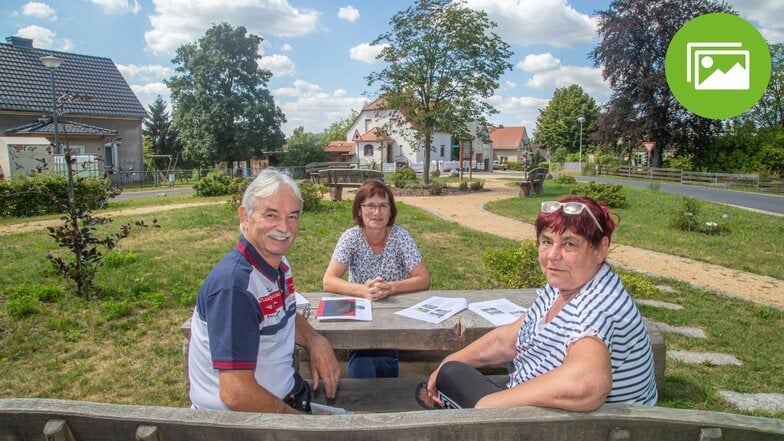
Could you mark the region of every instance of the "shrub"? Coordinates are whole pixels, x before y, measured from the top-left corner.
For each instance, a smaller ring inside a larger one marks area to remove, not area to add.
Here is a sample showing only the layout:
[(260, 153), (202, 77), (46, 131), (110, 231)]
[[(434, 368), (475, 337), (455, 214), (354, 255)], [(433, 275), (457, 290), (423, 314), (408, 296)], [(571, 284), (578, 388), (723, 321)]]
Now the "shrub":
[(416, 180), (416, 172), (412, 169), (408, 167), (405, 167), (393, 174), (393, 179), (402, 179), (407, 181), (410, 180)]
[(676, 228), (683, 231), (695, 231), (698, 227), (698, 217), (700, 209), (700, 204), (697, 199), (689, 197), (683, 197), (680, 207), (673, 214), (671, 218), (671, 225)]
[(586, 185), (579, 188), (575, 189), (573, 193), (578, 194), (583, 194), (597, 201), (606, 203), (608, 207), (615, 208), (624, 206), (626, 202), (626, 197), (623, 191), (623, 186), (614, 184), (601, 184), (591, 181)]
[[(25, 217), (51, 213), (65, 212), (68, 198), (68, 185), (66, 177), (50, 173), (41, 173), (26, 177), (17, 175), (10, 179), (0, 181), (0, 216)], [(111, 180), (76, 176), (74, 180), (74, 191), (77, 205), (93, 209), (102, 207), (107, 201), (120, 193), (118, 188), (111, 186)]]
[(433, 182), (430, 187), (429, 192), (432, 195), (438, 195), (442, 194), (442, 192), (444, 185), (439, 182)]
[(554, 183), (562, 185), (568, 185), (575, 184), (577, 180), (573, 177), (574, 176), (561, 174), (554, 178)]
[(303, 201), (303, 211), (316, 211), (320, 209), (323, 196), (328, 190), (322, 185), (313, 183), (309, 181), (304, 181), (299, 186)]
[(727, 214), (722, 215), (720, 219), (702, 222), (700, 214), (701, 208), (701, 203), (696, 199), (688, 197), (683, 197), (680, 208), (673, 213), (671, 220), (671, 225), (676, 228), (683, 231), (696, 231), (704, 234), (711, 235), (720, 234), (729, 231), (727, 225)]
[(511, 171), (524, 171), (525, 164), (520, 162), (508, 162), (508, 169)]
[(233, 178), (221, 172), (210, 172), (202, 179), (196, 182), (193, 187), (196, 191), (197, 196), (220, 196), (234, 194), (242, 194), (247, 186), (247, 181), (241, 177)]
[(460, 181), (458, 188), (461, 191), (467, 191), (468, 189), (468, 182), (466, 181)]
[(499, 249), (487, 250), (483, 256), (483, 263), (489, 271), (492, 282), (502, 287), (517, 288), (541, 287), (546, 283), (546, 279), (541, 270), (538, 259), (538, 248), (535, 240), (522, 240), (518, 248)]
[(471, 181), (469, 185), (469, 188), (473, 191), (478, 191), (483, 189), (483, 187), (484, 181), (478, 180), (476, 181)]

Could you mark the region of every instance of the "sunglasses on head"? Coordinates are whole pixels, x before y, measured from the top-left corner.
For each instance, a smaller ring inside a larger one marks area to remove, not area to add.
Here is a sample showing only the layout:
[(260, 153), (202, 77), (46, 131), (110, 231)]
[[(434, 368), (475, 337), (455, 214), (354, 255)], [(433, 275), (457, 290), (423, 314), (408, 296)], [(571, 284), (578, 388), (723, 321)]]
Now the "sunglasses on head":
[(569, 215), (576, 216), (580, 214), (585, 210), (590, 216), (599, 230), (604, 233), (603, 229), (595, 215), (587, 205), (579, 202), (567, 202), (563, 203), (555, 201), (546, 201), (541, 203), (541, 212), (546, 213), (553, 213), (561, 209), (564, 214)]

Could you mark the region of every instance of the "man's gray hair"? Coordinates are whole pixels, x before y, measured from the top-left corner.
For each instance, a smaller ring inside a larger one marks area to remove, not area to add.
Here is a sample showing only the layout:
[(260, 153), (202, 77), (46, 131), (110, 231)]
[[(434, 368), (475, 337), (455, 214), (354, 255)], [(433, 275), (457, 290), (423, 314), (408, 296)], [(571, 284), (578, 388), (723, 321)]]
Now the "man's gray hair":
[[(279, 190), (281, 185), (285, 185), (291, 188), (299, 201), (301, 211), (303, 207), (303, 199), (299, 187), (287, 171), (273, 168), (266, 168), (260, 172), (248, 186), (245, 191), (242, 200), (242, 204), (250, 216), (257, 207), (258, 203), (258, 198), (265, 198), (276, 194)], [(244, 233), (242, 230), (242, 226), (240, 223), (240, 231)]]

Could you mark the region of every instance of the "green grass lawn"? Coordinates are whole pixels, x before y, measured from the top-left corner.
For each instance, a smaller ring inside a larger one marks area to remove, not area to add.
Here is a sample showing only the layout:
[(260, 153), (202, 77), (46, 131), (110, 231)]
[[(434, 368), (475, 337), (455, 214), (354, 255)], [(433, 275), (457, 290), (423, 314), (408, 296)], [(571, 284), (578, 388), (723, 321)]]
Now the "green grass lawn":
[[(613, 242), (684, 257), (784, 280), (784, 218), (708, 202), (701, 202), (701, 212), (699, 218), (705, 221), (720, 222), (723, 214), (727, 215), (727, 233), (712, 235), (678, 230), (670, 225), (670, 219), (679, 209), (683, 200), (682, 196), (644, 189), (623, 187), (628, 202), (624, 207), (611, 209), (621, 218), (613, 238)], [(536, 198), (512, 198), (488, 203), (485, 208), (489, 211), (533, 224), (540, 210), (542, 200), (551, 200), (570, 193), (575, 186), (559, 185), (547, 181), (544, 187), (544, 195)]]
[[(42, 231), (0, 236), (0, 260), (2, 280), (0, 287), (0, 397), (33, 397), (163, 406), (189, 406), (183, 375), (181, 324), (190, 316), (198, 287), (214, 264), (235, 245), (238, 236), (236, 212), (220, 204), (132, 217), (149, 222), (155, 216), (163, 227), (135, 232), (107, 260), (96, 281), (103, 291), (90, 302), (72, 296), (73, 287), (51, 274), (44, 254), (54, 249), (54, 242)], [(673, 280), (649, 279), (652, 284), (669, 284), (676, 292), (652, 291), (633, 295), (678, 303), (686, 307), (681, 312), (642, 307), (644, 316), (676, 326), (700, 326), (708, 336), (704, 341), (668, 335), (666, 339), (668, 350), (682, 349), (731, 353), (744, 362), (743, 366), (686, 365), (669, 360), (660, 405), (742, 413), (718, 398), (717, 391), (723, 389), (745, 392), (784, 392), (784, 378), (779, 371), (784, 363), (784, 340), (779, 335), (784, 326), (784, 312), (694, 288)], [(398, 222), (412, 233), (419, 244), (432, 275), (433, 289), (487, 289), (499, 286), (487, 278), (481, 255), (490, 248), (517, 246), (511, 241), (467, 229), (400, 203)], [(299, 236), (289, 255), (298, 291), (321, 291), (321, 278), (339, 234), (352, 225), (348, 200), (321, 211), (304, 213)], [(116, 217), (114, 224), (131, 221)], [(784, 413), (773, 415), (755, 414), (783, 418)]]

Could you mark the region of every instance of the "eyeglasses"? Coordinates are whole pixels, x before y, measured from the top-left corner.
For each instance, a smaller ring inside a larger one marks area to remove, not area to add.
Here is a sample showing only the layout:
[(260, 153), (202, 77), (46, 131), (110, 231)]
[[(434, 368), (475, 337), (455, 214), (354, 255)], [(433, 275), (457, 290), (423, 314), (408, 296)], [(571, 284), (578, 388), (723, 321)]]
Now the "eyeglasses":
[(587, 205), (579, 202), (567, 202), (563, 203), (555, 201), (546, 201), (541, 203), (541, 212), (546, 213), (553, 213), (562, 208), (563, 214), (575, 216), (580, 214), (585, 210), (590, 216), (599, 230), (604, 233), (603, 229), (595, 215)]
[(383, 211), (389, 209), (391, 205), (385, 203), (379, 204), (368, 203), (364, 203), (359, 205), (363, 208), (371, 212), (374, 212), (379, 210)]

